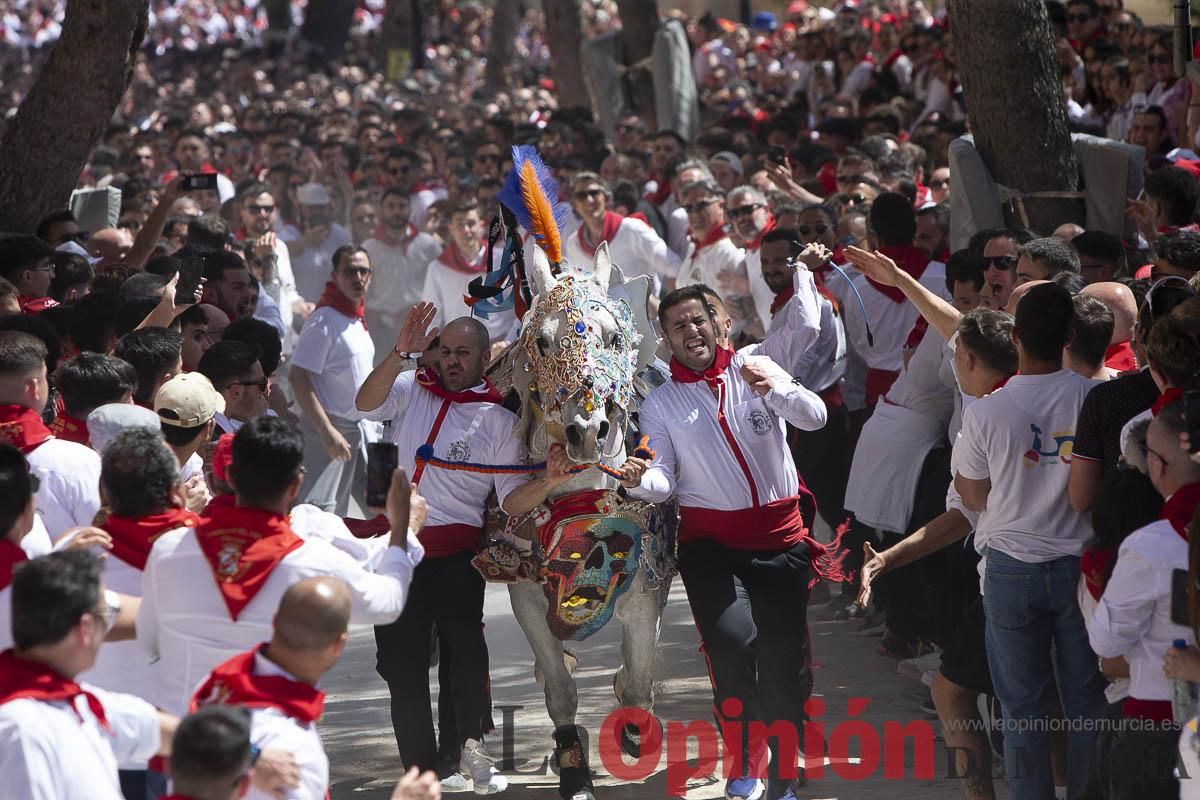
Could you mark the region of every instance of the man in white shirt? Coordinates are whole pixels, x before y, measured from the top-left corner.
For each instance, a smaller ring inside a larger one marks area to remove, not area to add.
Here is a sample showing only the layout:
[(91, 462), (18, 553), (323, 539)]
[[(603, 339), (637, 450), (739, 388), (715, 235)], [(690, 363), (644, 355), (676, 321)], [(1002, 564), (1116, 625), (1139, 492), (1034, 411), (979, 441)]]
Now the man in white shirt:
[[(776, 294), (763, 279), (762, 262), (760, 249), (766, 235), (776, 227), (776, 221), (768, 206), (765, 195), (758, 189), (749, 185), (736, 186), (726, 197), (727, 213), (732, 225), (733, 238), (744, 248), (748, 285), (746, 289), (753, 299), (755, 309), (765, 330), (769, 330), (771, 325), (771, 306)], [(728, 293), (733, 287), (721, 286), (715, 288)]]
[(258, 349), (240, 341), (223, 340), (210, 347), (201, 358), (196, 371), (205, 376), (224, 399), (224, 410), (215, 414), (216, 428), (222, 433), (233, 433), (248, 421), (267, 414), (270, 380), (265, 376)]
[(607, 242), (613, 263), (618, 266), (626, 279), (646, 274), (652, 278), (652, 290), (657, 296), (664, 281), (673, 280), (677, 274), (680, 262), (679, 258), (649, 225), (639, 219), (624, 217), (609, 210), (611, 191), (596, 173), (581, 172), (576, 174), (572, 184), (572, 206), (582, 222), (575, 232), (565, 238), (564, 251), (567, 262), (585, 270), (591, 268), (596, 250), (601, 242)]
[[(435, 325), (444, 325), (451, 320), (470, 315), (471, 311), (465, 300), (470, 282), (488, 271), (486, 243), (482, 239), (483, 225), (478, 204), (474, 199), (467, 197), (450, 209), (450, 236), (441, 253), (429, 265), (421, 295), (422, 299), (434, 305), (436, 315), (433, 321)], [(504, 341), (512, 331), (516, 319), (512, 311), (494, 314), (479, 320), (488, 330), (491, 343)]]
[(301, 539), (290, 527), (287, 513), (300, 492), (303, 454), (301, 436), (287, 423), (275, 418), (258, 418), (244, 425), (234, 437), (230, 478), (237, 492), (236, 497), (218, 497), (210, 504), (198, 526), (171, 531), (156, 539), (142, 576), (143, 598), (137, 620), (137, 638), (150, 658), (160, 659), (152, 691), (157, 706), (182, 713), (196, 685), (217, 664), (263, 640), (269, 634), (271, 620), (286, 589), (303, 578), (324, 574), (342, 579), (352, 591), (354, 623), (385, 623), (394, 621), (404, 607), (412, 572), (424, 552), (416, 538), (407, 536), (408, 488), (403, 476), (394, 477), (391, 492), (401, 494), (403, 502), (388, 503), (392, 531), (389, 546), (371, 571), (330, 544), (315, 537)]
[(411, 203), (408, 191), (398, 186), (392, 186), (385, 190), (380, 201), (380, 224), (363, 244), (374, 270), (366, 301), (368, 325), (377, 351), (385, 350), (394, 344), (401, 324), (410, 309), (420, 301), (429, 264), (438, 256), (441, 246), (433, 236), (419, 230), (410, 213)]
[(286, 241), (290, 256), (297, 292), (301, 297), (312, 300), (320, 296), (328, 274), (328, 266), (335, 251), (351, 242), (350, 233), (341, 225), (333, 221), (331, 206), (332, 199), (327, 188), (322, 183), (305, 183), (298, 188), (297, 195), (299, 214), (300, 236)]
[[(270, 640), (217, 666), (197, 689), (190, 704), (191, 711), (213, 705), (241, 706), (252, 711), (251, 743), (260, 750), (273, 746), (291, 752), (301, 768), (301, 784), (296, 796), (316, 800), (326, 797), (329, 789), (329, 762), (315, 724), (322, 714), (325, 694), (316, 687), (321, 677), (338, 662), (347, 642), (352, 603), (351, 593), (344, 583), (332, 577), (310, 577), (295, 583), (284, 593), (274, 618)], [(253, 800), (267, 800), (268, 796), (253, 789), (246, 795)]]
[[(624, 484), (632, 496), (651, 502), (663, 502), (674, 494), (680, 503), (679, 566), (709, 665), (716, 707), (749, 723), (791, 725), (802, 742), (805, 720), (803, 706), (812, 688), (806, 659), (808, 578), (813, 553), (798, 503), (799, 481), (785, 438), (784, 421), (806, 430), (818, 429), (827, 420), (824, 404), (767, 357), (738, 354), (719, 344), (714, 313), (701, 288), (688, 286), (663, 298), (658, 319), (672, 353), (671, 381), (654, 390), (640, 408), (641, 429), (657, 454), (649, 469), (637, 469)], [(725, 743), (740, 752), (745, 772), (727, 782), (726, 797), (757, 798), (762, 794), (761, 777), (769, 777), (766, 798), (793, 797), (797, 751), (775, 753), (769, 772), (763, 769), (760, 752), (750, 753), (745, 740)]]
[(108, 611), (101, 580), (102, 562), (88, 551), (72, 550), (51, 554), (25, 563), (17, 570), (12, 587), (12, 626), (15, 648), (0, 653), (0, 765), (5, 797), (15, 800), (119, 800), (123, 797), (117, 772), (118, 762), (144, 761), (157, 754), (166, 756), (177, 720), (139, 698), (76, 683), (76, 676), (92, 667), (106, 632)]
[(40, 418), (49, 396), (46, 365), (46, 348), (43, 342), (30, 334), (16, 331), (0, 331), (0, 441), (11, 444), (24, 454), (40, 483), (37, 495), (37, 510), (51, 537), (56, 539), (70, 528), (90, 525), (100, 505), (98, 486), (101, 456), (84, 445), (54, 438)]
[(1069, 339), (1074, 310), (1070, 294), (1055, 283), (1035, 285), (1017, 303), (1013, 336), (1018, 352), (1019, 372), (1002, 388), (965, 408), (953, 482), (967, 510), (982, 512), (975, 533), (976, 548), (983, 554), (983, 591), (989, 666), (1005, 720), (1005, 758), (1014, 799), (1044, 797), (1053, 792), (1046, 721), (1055, 676), (1067, 724), (1068, 794), (1079, 792), (1092, 760), (1095, 737), (1090, 721), (1099, 717), (1104, 707), (1104, 685), (1076, 600), (1082, 549), (1092, 534), (1088, 520), (1070, 507), (1066, 492), (1071, 448), (1078, 412), (1088, 391), (1097, 383), (1062, 368), (1063, 351)]
[(294, 351), (290, 379), (295, 399), (301, 411), (301, 430), (305, 437), (306, 481), (302, 491), (303, 501), (345, 517), (349, 513), (352, 496), (362, 503), (366, 485), (365, 438), (354, 404), (356, 392), (370, 373), (374, 362), (374, 345), (365, 324), (365, 298), (374, 274), (367, 252), (356, 245), (349, 245), (339, 248), (332, 256), (332, 272), (315, 310), (305, 324)]
[(170, 761), (170, 769), (174, 793), (172, 797), (178, 800), (240, 800), (248, 795), (253, 762), (250, 713), (243, 708), (224, 706), (207, 706), (180, 721), (174, 739)]
[(262, 183), (254, 183), (241, 193), (241, 219), (243, 227), (239, 234), (239, 238), (253, 241), (255, 253), (264, 265), (263, 289), (277, 304), (285, 331), (290, 333), (284, 340), (285, 352), (290, 352), (292, 324), (295, 312), (307, 313), (308, 308), (304, 299), (297, 290), (288, 247), (273, 230), (278, 217), (276, 201), (268, 186)]
[(14, 570), (24, 561), (51, 552), (53, 546), (44, 527), (37, 518), (34, 503), (36, 480), (30, 473), (26, 460), (16, 449), (8, 445), (0, 445), (0, 652), (12, 646), (11, 627), (11, 586)]
[(1130, 692), (1122, 707), (1123, 717), (1154, 721), (1154, 726), (1125, 725), (1115, 731), (1112, 763), (1101, 763), (1107, 797), (1121, 798), (1178, 796), (1179, 782), (1170, 769), (1175, 760), (1179, 731), (1169, 724), (1172, 720), (1170, 677), (1180, 677), (1164, 666), (1164, 658), (1177, 639), (1194, 646), (1193, 630), (1187, 619), (1176, 619), (1172, 612), (1177, 576), (1188, 574), (1189, 526), (1200, 502), (1200, 468), (1179, 445), (1180, 436), (1189, 430), (1181, 401), (1164, 407), (1149, 425), (1146, 443), (1148, 477), (1165, 500), (1160, 520), (1134, 531), (1121, 543), (1116, 564), (1092, 617), (1086, 621), (1091, 645), (1098, 656), (1109, 658), (1124, 657), (1130, 666)]
[[(484, 580), (470, 562), (480, 543), (488, 495), (494, 491), (499, 507), (512, 517), (529, 512), (546, 499), (551, 488), (569, 477), (565, 454), (560, 447), (552, 453), (545, 476), (532, 480), (528, 474), (492, 474), (441, 469), (414, 461), (419, 447), (427, 444), (439, 458), (488, 464), (519, 464), (525, 461), (524, 443), (513, 435), (517, 417), (501, 405), (500, 395), (483, 376), (488, 352), (487, 330), (476, 320), (460, 316), (440, 331), (437, 365), (414, 372), (406, 370), (434, 339), (427, 327), (437, 312), (429, 303), (418, 304), (410, 313), (395, 346), (359, 390), (356, 405), (371, 419), (391, 422), (391, 440), (397, 444), (400, 467), (411, 474), (430, 504), (430, 525), (420, 534), (427, 556), (414, 575), (410, 604), (395, 624), (377, 627), (378, 671), (388, 684), (392, 699), (392, 719), (403, 764), (437, 770), (444, 779), (461, 768), (480, 795), (503, 790), (507, 784), (501, 776), (494, 776), (482, 745), (481, 720), (487, 709), (488, 660), (483, 634)], [(445, 741), (445, 721), (441, 753), (457, 756), (439, 764), (439, 748), (435, 740), (428, 682), (430, 637), (434, 624), (446, 645), (441, 658), (452, 659), (456, 741)]]

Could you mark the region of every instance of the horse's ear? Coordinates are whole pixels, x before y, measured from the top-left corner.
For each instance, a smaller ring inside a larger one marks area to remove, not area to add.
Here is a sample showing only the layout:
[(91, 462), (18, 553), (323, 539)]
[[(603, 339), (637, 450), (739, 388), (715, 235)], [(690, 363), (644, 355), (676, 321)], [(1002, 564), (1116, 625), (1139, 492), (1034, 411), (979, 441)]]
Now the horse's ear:
[(530, 275), (537, 295), (544, 296), (550, 292), (557, 284), (557, 280), (554, 276), (548, 259), (543, 250), (535, 244), (532, 248), (532, 269)]
[(612, 269), (612, 262), (607, 241), (602, 241), (597, 248), (594, 256), (593, 271), (593, 278), (603, 290), (607, 292), (609, 285)]

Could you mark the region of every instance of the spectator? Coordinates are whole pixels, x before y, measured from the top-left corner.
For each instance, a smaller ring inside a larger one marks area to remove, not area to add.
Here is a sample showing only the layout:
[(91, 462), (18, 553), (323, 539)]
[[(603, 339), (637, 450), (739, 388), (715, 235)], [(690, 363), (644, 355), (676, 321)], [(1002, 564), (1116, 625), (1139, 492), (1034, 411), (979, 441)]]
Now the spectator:
[(137, 373), (137, 389), (133, 399), (139, 405), (146, 408), (153, 408), (155, 396), (161, 386), (182, 371), (182, 336), (177, 332), (162, 328), (143, 328), (126, 334), (119, 339), (114, 352), (117, 357), (132, 365)]
[(1082, 294), (1073, 296), (1074, 314), (1070, 340), (1064, 355), (1064, 366), (1087, 378), (1106, 380), (1116, 376), (1116, 371), (1106, 366), (1105, 355), (1114, 327), (1113, 314), (1099, 299)]
[(21, 310), (26, 313), (33, 313), (56, 304), (50, 297), (50, 288), (53, 277), (53, 268), (50, 261), (55, 252), (45, 242), (32, 235), (10, 234), (0, 238), (0, 276), (12, 283), (18, 291)]
[(223, 396), (225, 409), (216, 414), (216, 426), (222, 433), (234, 433), (244, 424), (267, 413), (270, 381), (264, 374), (258, 349), (239, 341), (221, 341), (209, 348), (200, 359), (197, 371), (209, 379), (213, 387)]
[(88, 417), (97, 407), (113, 403), (132, 403), (138, 386), (138, 378), (134, 367), (120, 358), (93, 353), (83, 353), (60, 366), (55, 376), (55, 384), (62, 398), (64, 410), (48, 428), (57, 439), (84, 445), (89, 445)]
[(411, 203), (407, 190), (394, 186), (385, 190), (379, 208), (379, 223), (363, 245), (375, 270), (367, 298), (367, 320), (376, 349), (381, 351), (394, 345), (402, 321), (410, 309), (420, 301), (429, 265), (438, 256), (441, 246), (430, 234), (419, 231), (410, 214)]

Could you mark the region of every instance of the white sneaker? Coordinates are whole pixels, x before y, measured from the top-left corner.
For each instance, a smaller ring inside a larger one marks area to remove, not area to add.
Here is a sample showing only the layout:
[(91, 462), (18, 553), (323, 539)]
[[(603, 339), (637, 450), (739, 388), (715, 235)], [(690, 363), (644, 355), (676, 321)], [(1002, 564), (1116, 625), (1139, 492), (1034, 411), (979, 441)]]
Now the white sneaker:
[(482, 742), (468, 738), (463, 746), (460, 762), (460, 769), (472, 779), (474, 793), (478, 795), (487, 795), (500, 793), (508, 787), (507, 779), (496, 771), (493, 765), (494, 760), (485, 751)]
[(897, 674), (920, 681), (925, 672), (937, 670), (941, 664), (941, 652), (934, 652), (925, 655), (900, 661), (897, 666)]
[(471, 790), (471, 781), (460, 772), (456, 772), (440, 781), (442, 791), (450, 793), (459, 792), (466, 792)]

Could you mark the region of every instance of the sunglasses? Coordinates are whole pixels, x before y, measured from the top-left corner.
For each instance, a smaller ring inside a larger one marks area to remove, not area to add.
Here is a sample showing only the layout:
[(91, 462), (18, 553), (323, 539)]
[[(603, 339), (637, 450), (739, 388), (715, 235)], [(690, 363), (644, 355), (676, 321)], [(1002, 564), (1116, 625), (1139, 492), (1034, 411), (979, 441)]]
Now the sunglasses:
[(594, 197), (602, 196), (605, 194), (604, 190), (596, 188), (596, 189), (581, 190), (574, 193), (573, 198), (580, 201), (588, 200)]
[(823, 223), (819, 223), (811, 226), (804, 225), (798, 226), (797, 230), (802, 237), (806, 237), (812, 235), (823, 235), (831, 229), (829, 225)]
[(275, 211), (275, 205), (246, 205), (245, 210), (252, 214), (269, 214)]
[(232, 386), (237, 386), (256, 387), (265, 392), (268, 389), (270, 381), (266, 378), (254, 381), (234, 381), (227, 385)]
[(1068, 23), (1086, 23), (1092, 19), (1091, 15), (1081, 14), (1069, 14), (1065, 17)]
[(710, 206), (720, 201), (714, 198), (694, 204), (682, 206), (688, 215), (693, 215), (702, 213)]
[(1014, 268), (1018, 261), (1018, 257), (1011, 255), (999, 255), (1001, 256), (982, 257), (981, 260), (985, 270), (994, 266), (995, 268), (1006, 271)]
[(730, 209), (730, 214), (734, 217), (750, 216), (757, 210), (763, 207), (762, 204), (747, 204), (749, 205), (740, 206), (736, 208)]

